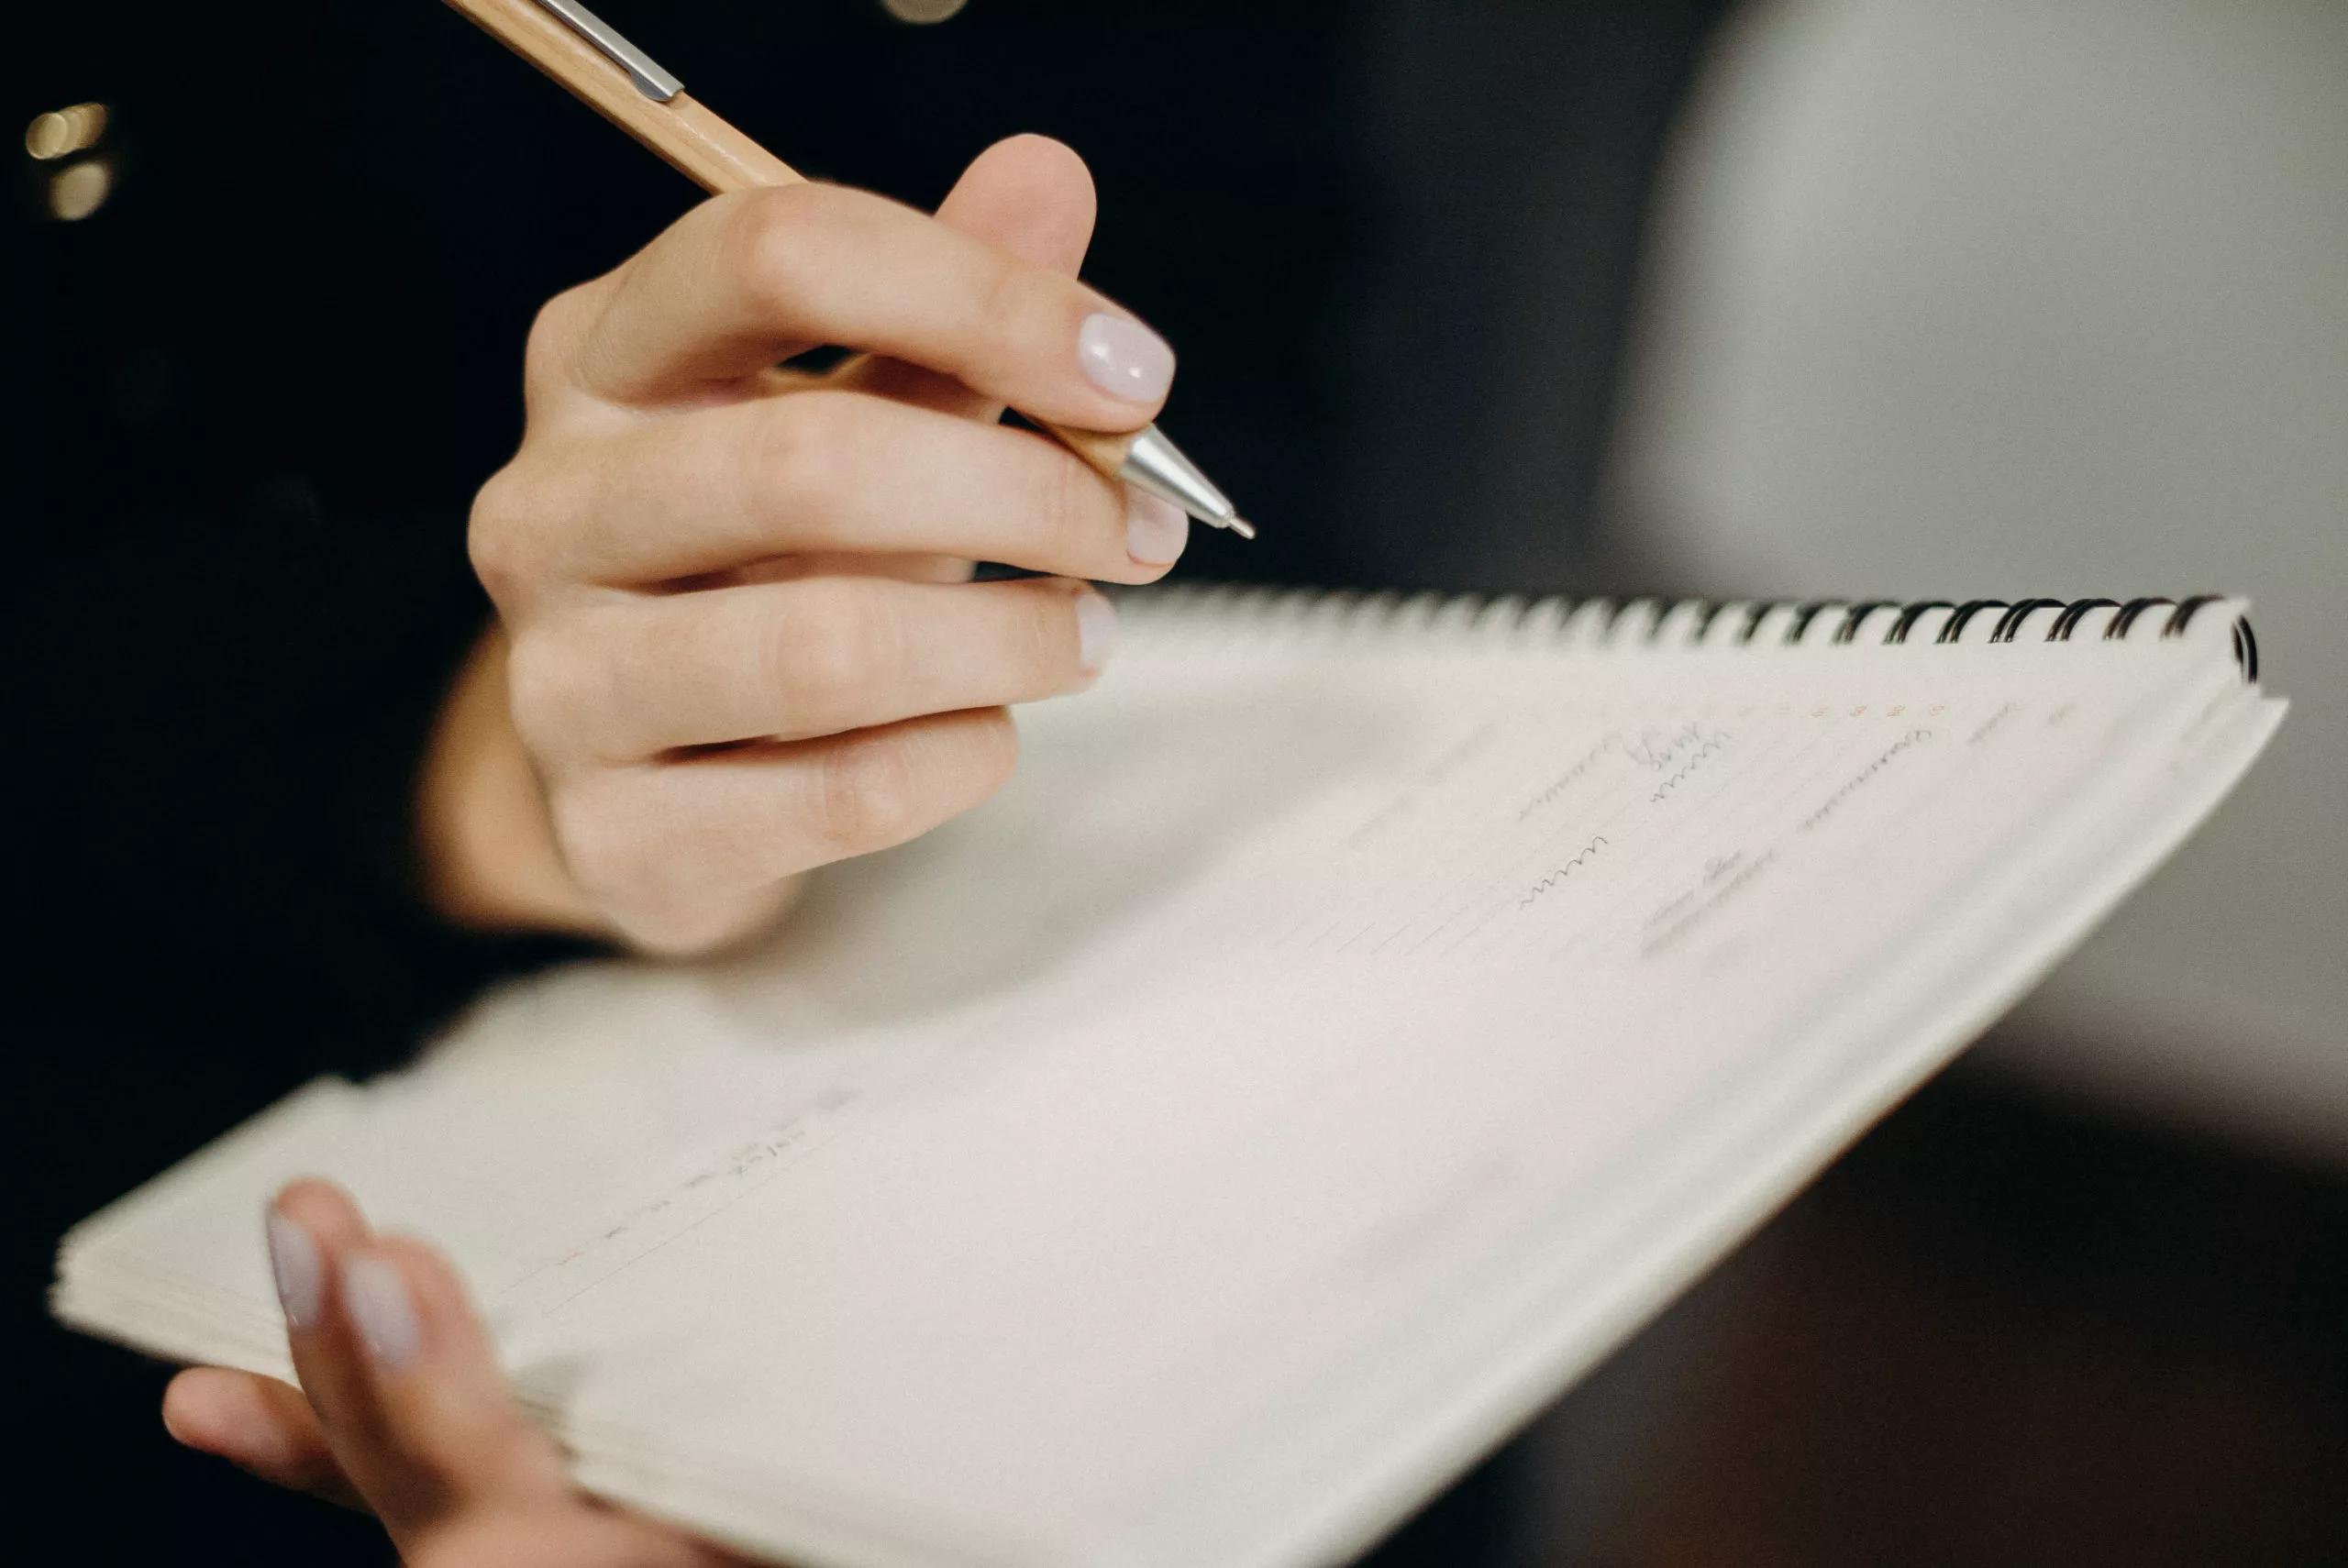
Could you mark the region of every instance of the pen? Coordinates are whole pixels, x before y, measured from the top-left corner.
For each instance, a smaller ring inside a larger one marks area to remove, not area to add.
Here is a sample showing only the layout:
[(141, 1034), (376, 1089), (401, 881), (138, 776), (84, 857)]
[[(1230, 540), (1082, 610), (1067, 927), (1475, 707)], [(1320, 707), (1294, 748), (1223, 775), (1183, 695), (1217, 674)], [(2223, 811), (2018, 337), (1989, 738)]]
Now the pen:
[[(801, 182), (803, 177), (685, 92), (681, 83), (576, 0), (449, 0), (449, 4), (713, 193)], [(1217, 487), (1154, 425), (1128, 433), (1088, 431), (1035, 422), (1101, 473), (1158, 496), (1202, 521), (1252, 539), (1256, 532)]]

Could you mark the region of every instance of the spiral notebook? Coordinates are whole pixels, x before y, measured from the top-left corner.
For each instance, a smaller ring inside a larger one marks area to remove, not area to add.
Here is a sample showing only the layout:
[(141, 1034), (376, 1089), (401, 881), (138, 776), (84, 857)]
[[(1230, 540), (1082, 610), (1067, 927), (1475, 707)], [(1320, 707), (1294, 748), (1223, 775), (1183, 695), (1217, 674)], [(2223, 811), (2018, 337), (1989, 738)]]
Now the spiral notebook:
[(830, 1568), (1289, 1568), (1345, 1561), (1559, 1393), (2052, 966), (2219, 803), (2278, 723), (2239, 601), (1918, 604), (1529, 603), (1165, 591), (1126, 598), (1126, 649), (1093, 692), (1024, 710), (1022, 772), (995, 801), (910, 845), (823, 873), (803, 911), (762, 951), (691, 966), (590, 962), (491, 995), (404, 1075), (311, 1088), (80, 1226), (62, 1243), (55, 1309), (70, 1323), (165, 1356), (287, 1373), (258, 1222), (264, 1198), (295, 1174), (337, 1176), (383, 1222), (436, 1237), (477, 1288), (521, 1397), (567, 1443), (583, 1485), (765, 1557)]

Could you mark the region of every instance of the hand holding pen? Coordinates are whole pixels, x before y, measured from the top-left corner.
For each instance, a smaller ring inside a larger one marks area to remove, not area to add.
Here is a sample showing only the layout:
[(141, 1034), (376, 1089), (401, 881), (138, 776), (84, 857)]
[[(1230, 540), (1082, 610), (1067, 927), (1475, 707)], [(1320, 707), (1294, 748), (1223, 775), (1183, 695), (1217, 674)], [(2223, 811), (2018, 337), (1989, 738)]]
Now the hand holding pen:
[[(472, 554), (502, 618), (446, 710), (423, 785), (423, 825), (441, 909), (471, 925), (584, 930), (659, 953), (704, 951), (758, 929), (785, 904), (796, 872), (910, 838), (986, 797), (1009, 776), (1016, 742), (1005, 706), (1086, 686), (1114, 647), (1115, 612), (1084, 580), (1139, 584), (1160, 577), (1184, 547), (1182, 512), (1142, 489), (1107, 480), (1063, 446), (996, 423), (1002, 404), (1091, 431), (1145, 427), (1171, 382), (1173, 355), (1148, 328), (1074, 279), (1094, 215), (1090, 177), (1059, 143), (1021, 137), (981, 155), (933, 218), (867, 193), (812, 183), (739, 191), (697, 207), (616, 271), (560, 295), (542, 311), (526, 354), (527, 430), (518, 455), (483, 489), (473, 511)], [(775, 369), (795, 352), (829, 343), (866, 351), (823, 378)], [(1051, 577), (967, 583), (971, 558), (1008, 562)]]
[[(501, 616), (446, 705), (419, 793), (431, 899), (444, 914), (476, 928), (576, 930), (663, 954), (705, 951), (757, 931), (788, 905), (799, 871), (906, 840), (984, 799), (1009, 777), (1016, 744), (1006, 706), (1086, 685), (1114, 646), (1115, 612), (1083, 582), (1154, 580), (1180, 556), (1191, 514), (1252, 536), (1227, 500), (1150, 422), (1172, 381), (1174, 354), (1153, 331), (1073, 279), (1091, 236), (1094, 195), (1080, 160), (1044, 138), (1014, 138), (979, 158), (932, 219), (869, 194), (810, 183), (709, 109), (576, 0), (450, 0), (453, 6), (717, 195), (614, 273), (557, 298), (540, 315), (526, 355), (527, 430), (520, 453), (482, 491), (473, 512), (472, 556)], [(776, 369), (802, 349), (828, 344), (862, 351), (826, 377)], [(1053, 573), (1053, 580), (966, 584), (975, 558)], [(1009, 403), (1058, 442), (998, 424)]]

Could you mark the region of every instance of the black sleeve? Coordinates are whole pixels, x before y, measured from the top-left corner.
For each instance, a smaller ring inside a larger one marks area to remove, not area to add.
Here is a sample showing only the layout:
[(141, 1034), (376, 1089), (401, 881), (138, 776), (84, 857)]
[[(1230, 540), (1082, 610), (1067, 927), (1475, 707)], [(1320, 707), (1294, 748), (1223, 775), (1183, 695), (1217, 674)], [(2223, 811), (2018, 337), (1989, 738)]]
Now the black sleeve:
[(417, 770), (441, 696), (488, 613), (463, 555), (461, 518), (429, 513), (377, 519), (325, 517), (298, 491), (258, 497), (229, 519), (147, 519), (67, 557), (22, 594), (10, 624), (11, 665), (24, 684), (8, 789), (27, 853), (19, 886), (35, 910), (28, 977), (59, 1018), (89, 1021), (209, 1060), (216, 1071), (242, 1057), (274, 1079), (385, 1066), (492, 976), (563, 950), (555, 943), (482, 940), (433, 919), (418, 895), (412, 803)]

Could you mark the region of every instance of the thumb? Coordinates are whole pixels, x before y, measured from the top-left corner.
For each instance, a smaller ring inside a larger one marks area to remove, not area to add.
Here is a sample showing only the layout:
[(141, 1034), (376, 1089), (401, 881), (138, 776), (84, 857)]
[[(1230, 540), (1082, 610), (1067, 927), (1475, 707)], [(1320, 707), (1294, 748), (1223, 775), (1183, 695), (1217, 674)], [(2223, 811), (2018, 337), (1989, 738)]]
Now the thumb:
[(936, 218), (948, 226), (1025, 259), (1073, 275), (1080, 269), (1092, 234), (1098, 206), (1091, 175), (1081, 158), (1063, 143), (1031, 133), (998, 141), (974, 160), (937, 210)]
[[(935, 213), (937, 222), (1028, 260), (1073, 275), (1080, 269), (1092, 234), (1098, 206), (1091, 177), (1081, 158), (1065, 144), (1041, 135), (1024, 134), (996, 142), (973, 160)], [(979, 396), (947, 377), (892, 359), (858, 358), (843, 365), (831, 379), (834, 384), (987, 421), (1000, 417), (1002, 405)]]

